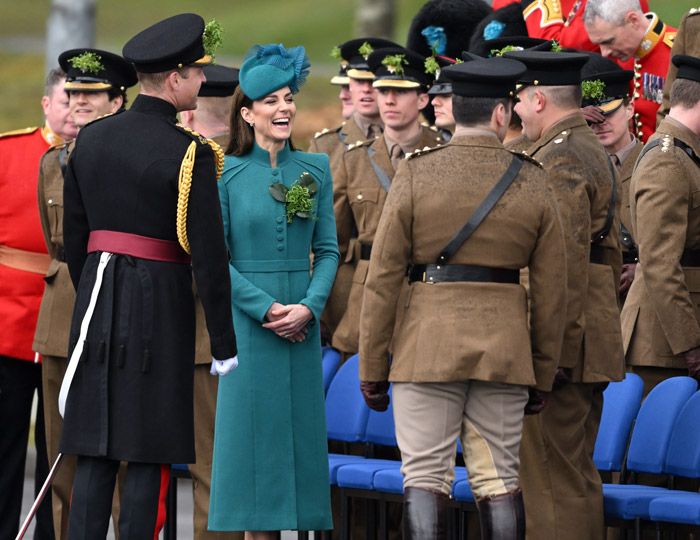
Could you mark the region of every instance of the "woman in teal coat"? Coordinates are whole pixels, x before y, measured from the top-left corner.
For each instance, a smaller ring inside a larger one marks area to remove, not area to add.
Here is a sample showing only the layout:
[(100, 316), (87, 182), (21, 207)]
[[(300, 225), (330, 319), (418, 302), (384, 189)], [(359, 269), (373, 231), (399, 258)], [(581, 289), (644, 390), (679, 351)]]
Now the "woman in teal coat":
[(323, 530), (332, 528), (319, 327), (320, 316), (334, 280), (339, 258), (332, 202), (332, 180), (327, 156), (296, 151), (289, 142), (296, 109), (293, 97), (309, 71), (308, 60), (302, 47), (286, 49), (280, 45), (253, 46), (240, 69), (240, 84), (233, 99), (231, 139), (219, 188), (227, 244), (229, 249), (234, 324), (238, 342), (238, 368), (220, 380), (217, 404), (209, 524), (210, 531), (249, 531), (252, 538), (275, 538), (279, 530)]

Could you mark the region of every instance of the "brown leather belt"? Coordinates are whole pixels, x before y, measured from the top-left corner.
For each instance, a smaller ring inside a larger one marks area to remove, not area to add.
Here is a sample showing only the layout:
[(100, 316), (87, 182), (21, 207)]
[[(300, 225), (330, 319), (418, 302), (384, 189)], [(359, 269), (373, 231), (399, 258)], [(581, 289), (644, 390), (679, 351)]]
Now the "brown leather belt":
[(47, 273), (51, 258), (47, 253), (41, 253), (18, 249), (7, 246), (0, 245), (0, 264), (12, 268), (23, 271), (44, 275)]
[(169, 262), (183, 264), (191, 264), (191, 257), (183, 251), (178, 242), (160, 239), (122, 232), (103, 230), (90, 231), (87, 249), (88, 253), (100, 251), (132, 256), (138, 258), (163, 262)]
[(425, 265), (414, 265), (409, 268), (408, 277), (409, 283), (418, 282), (430, 283), (449, 282), (489, 282), (518, 284), (520, 272), (516, 269), (496, 268), (472, 265), (454, 264), (437, 265), (433, 264)]

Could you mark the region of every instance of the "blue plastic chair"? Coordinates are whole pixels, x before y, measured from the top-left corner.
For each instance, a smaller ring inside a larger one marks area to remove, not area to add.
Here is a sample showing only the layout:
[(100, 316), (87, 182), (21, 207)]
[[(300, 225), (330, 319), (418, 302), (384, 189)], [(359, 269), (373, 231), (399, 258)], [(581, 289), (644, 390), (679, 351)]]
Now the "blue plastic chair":
[[(642, 404), (633, 430), (627, 458), (627, 467), (629, 471), (636, 473), (664, 474), (666, 470), (666, 459), (675, 422), (684, 406), (697, 389), (697, 382), (689, 377), (674, 377), (662, 382), (653, 389)], [(603, 484), (605, 518), (625, 521), (634, 520), (635, 532), (639, 535), (640, 521), (649, 519), (649, 503), (665, 488), (635, 484)]]
[(601, 471), (621, 471), (633, 423), (640, 409), (643, 390), (643, 382), (640, 376), (633, 373), (627, 373), (623, 381), (611, 383), (605, 391), (601, 421), (595, 445), (593, 457), (596, 467)]
[[(700, 431), (698, 427), (698, 418), (700, 418), (700, 392), (696, 392), (689, 400), (681, 412), (676, 422), (669, 446), (666, 463), (666, 472), (671, 475), (696, 479), (700, 479)], [(677, 490), (670, 490), (658, 495), (649, 504), (649, 519), (658, 522), (700, 526), (700, 494), (696, 492), (689, 492)]]
[[(354, 355), (345, 362), (338, 370), (329, 387), (325, 400), (326, 412), (327, 434), (329, 440), (333, 440), (350, 443), (364, 442), (365, 434), (370, 410), (365, 403), (359, 387), (359, 367), (358, 356)], [(364, 457), (351, 455), (330, 453), (329, 458), (329, 465), (330, 485), (336, 485), (336, 472), (343, 465), (355, 461), (364, 459)]]
[(322, 347), (322, 372), (323, 376), (324, 392), (328, 391), (331, 382), (337, 371), (340, 364), (341, 356), (339, 352), (331, 347)]

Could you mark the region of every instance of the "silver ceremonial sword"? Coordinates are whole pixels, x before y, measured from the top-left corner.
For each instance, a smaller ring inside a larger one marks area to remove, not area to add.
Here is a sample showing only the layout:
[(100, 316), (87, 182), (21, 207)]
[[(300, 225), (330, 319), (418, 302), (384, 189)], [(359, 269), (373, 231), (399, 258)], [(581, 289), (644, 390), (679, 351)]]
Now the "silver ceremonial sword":
[(60, 466), (63, 457), (63, 453), (59, 453), (47, 476), (47, 477), (33, 504), (30, 509), (28, 514), (15, 540), (22, 540), (43, 499), (50, 488), (52, 482)]

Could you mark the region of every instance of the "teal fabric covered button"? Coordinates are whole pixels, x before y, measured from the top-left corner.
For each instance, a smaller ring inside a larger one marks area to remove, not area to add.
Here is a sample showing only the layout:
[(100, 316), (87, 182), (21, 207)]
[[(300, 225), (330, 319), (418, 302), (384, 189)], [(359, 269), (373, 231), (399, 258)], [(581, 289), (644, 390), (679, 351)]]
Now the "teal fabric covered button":
[(280, 224), (283, 223), (284, 219), (282, 216), (278, 216), (276, 219), (276, 222)]

